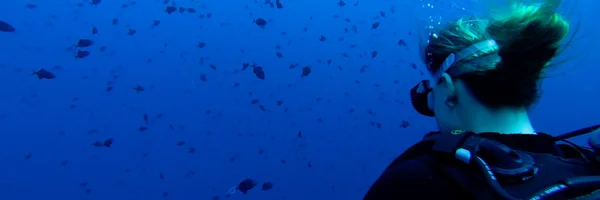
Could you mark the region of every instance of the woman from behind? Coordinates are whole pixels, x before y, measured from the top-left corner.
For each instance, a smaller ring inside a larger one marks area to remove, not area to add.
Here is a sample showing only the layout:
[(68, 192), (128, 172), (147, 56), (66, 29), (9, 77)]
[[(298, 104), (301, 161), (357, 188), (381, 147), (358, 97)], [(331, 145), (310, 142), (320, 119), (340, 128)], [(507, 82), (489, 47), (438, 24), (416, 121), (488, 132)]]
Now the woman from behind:
[[(536, 132), (529, 119), (528, 110), (539, 98), (539, 83), (545, 72), (550, 66), (550, 61), (557, 56), (569, 31), (569, 24), (556, 10), (561, 1), (551, 0), (542, 3), (530, 4), (515, 2), (510, 5), (508, 10), (487, 18), (467, 17), (454, 21), (438, 33), (431, 35), (426, 46), (421, 53), (432, 79), (422, 81), (411, 90), (411, 99), (414, 107), (421, 114), (435, 118), (441, 132), (452, 132), (456, 130), (464, 130), (501, 143), (513, 149), (544, 154), (556, 154), (555, 141), (549, 141), (547, 135)], [(431, 154), (425, 153), (419, 157), (408, 159), (395, 159), (372, 186), (364, 198), (365, 200), (391, 199), (473, 199), (477, 196), (461, 187), (465, 185), (480, 184), (464, 179), (462, 185), (439, 168), (461, 168), (465, 166), (448, 160), (442, 160)], [(473, 176), (478, 176), (480, 172), (473, 172)]]

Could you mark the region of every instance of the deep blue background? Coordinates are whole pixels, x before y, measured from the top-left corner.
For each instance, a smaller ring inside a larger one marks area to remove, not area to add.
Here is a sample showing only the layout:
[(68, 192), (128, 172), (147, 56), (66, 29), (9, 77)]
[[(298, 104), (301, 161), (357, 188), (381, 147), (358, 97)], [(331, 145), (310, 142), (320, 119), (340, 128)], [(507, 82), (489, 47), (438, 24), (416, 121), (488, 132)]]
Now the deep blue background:
[[(237, 193), (230, 199), (359, 199), (392, 159), (435, 127), (434, 121), (413, 111), (408, 100), (408, 89), (421, 79), (426, 78), (418, 54), (418, 36), (429, 17), (445, 20), (482, 11), (475, 0), (450, 2), (439, 0), (432, 8), (425, 6), (429, 1), (362, 0), (356, 7), (351, 0), (343, 7), (338, 6), (336, 0), (281, 0), (285, 8), (277, 9), (253, 0), (206, 1), (176, 0), (176, 6), (196, 8), (198, 14), (165, 13), (162, 0), (127, 1), (123, 0), (107, 0), (94, 7), (88, 1), (60, 0), (4, 1), (0, 2), (0, 19), (15, 25), (17, 32), (0, 34), (0, 121), (2, 137), (0, 146), (0, 199), (13, 200), (38, 199), (142, 200), (163, 199), (163, 192), (169, 193), (166, 199), (211, 199), (215, 196), (223, 197), (227, 190), (247, 177), (259, 182), (272, 181), (276, 186), (270, 191), (260, 191), (260, 185), (246, 195)], [(561, 8), (575, 24), (581, 23), (575, 45), (563, 55), (568, 61), (560, 71), (570, 73), (544, 81), (544, 96), (531, 114), (537, 130), (557, 134), (598, 122), (600, 85), (597, 66), (597, 2), (580, 1)], [(90, 57), (74, 60), (74, 44), (81, 38), (94, 39)], [(266, 73), (266, 80), (258, 80), (250, 70), (240, 71), (244, 62), (261, 64)], [(30, 73), (38, 68), (53, 69), (57, 79), (40, 81)], [(116, 139), (112, 148), (93, 147), (92, 142), (109, 138)], [(112, 92), (105, 92), (106, 84), (115, 74), (119, 76)], [(265, 28), (258, 28), (252, 21), (259, 16), (270, 21)], [(150, 116), (148, 130), (140, 132), (144, 112)], [(312, 74), (301, 78), (301, 66), (312, 65)], [(132, 89), (137, 83), (147, 90), (137, 93)], [(357, 25), (358, 32), (345, 33), (344, 29)], [(91, 35), (92, 25), (98, 27), (99, 35)], [(381, 22), (379, 29), (370, 29), (373, 22)], [(403, 119), (411, 123), (408, 128), (400, 127)], [(134, 36), (126, 34), (129, 28), (138, 30)], [(278, 44), (284, 57), (276, 58)], [(151, 27), (153, 20), (162, 20), (159, 26)], [(207, 82), (200, 81), (200, 74), (207, 74)], [(376, 58), (369, 57), (373, 50), (380, 52)], [(37, 8), (25, 8), (26, 3), (36, 4)], [(212, 13), (210, 20), (198, 15)], [(207, 47), (197, 48), (198, 42), (205, 42)], [(287, 67), (294, 63), (300, 64), (295, 70)], [(408, 46), (396, 45), (402, 38)], [(583, 145), (586, 138), (582, 137), (575, 140)], [(185, 146), (176, 146), (177, 141), (186, 141)], [(327, 36), (325, 43), (318, 40), (321, 35)], [(381, 128), (371, 126), (372, 122), (381, 123)], [(112, 18), (119, 18), (119, 24), (113, 25)], [(188, 153), (188, 148), (196, 148), (196, 153)], [(363, 73), (359, 72), (362, 66), (369, 66)], [(258, 99), (260, 104), (251, 104), (252, 99)], [(411, 63), (417, 64), (417, 69), (411, 68)], [(106, 45), (106, 52), (98, 51)], [(277, 100), (285, 102), (278, 107)]]

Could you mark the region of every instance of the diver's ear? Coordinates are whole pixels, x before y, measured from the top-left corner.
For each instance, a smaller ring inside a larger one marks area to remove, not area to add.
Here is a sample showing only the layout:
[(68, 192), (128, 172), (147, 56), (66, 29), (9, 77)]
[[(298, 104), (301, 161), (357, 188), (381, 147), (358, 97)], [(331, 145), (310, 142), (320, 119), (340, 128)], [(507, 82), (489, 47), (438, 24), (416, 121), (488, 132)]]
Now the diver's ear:
[(445, 84), (446, 87), (448, 92), (445, 100), (445, 104), (449, 107), (451, 108), (455, 107), (458, 102), (456, 88), (454, 85), (452, 78), (447, 73), (443, 73), (441, 77), (441, 79), (444, 81), (440, 84)]
[(442, 84), (445, 84), (449, 91), (449, 93), (454, 94), (456, 93), (456, 89), (453, 83), (453, 81), (449, 74), (445, 73), (443, 73), (441, 77), (443, 80)]

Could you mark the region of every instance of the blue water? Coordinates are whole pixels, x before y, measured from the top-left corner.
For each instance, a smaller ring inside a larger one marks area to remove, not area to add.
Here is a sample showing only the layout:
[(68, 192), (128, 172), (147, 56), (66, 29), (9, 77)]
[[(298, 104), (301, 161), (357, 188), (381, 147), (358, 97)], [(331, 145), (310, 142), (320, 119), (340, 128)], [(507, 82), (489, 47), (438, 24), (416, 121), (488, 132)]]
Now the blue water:
[[(0, 121), (2, 137), (0, 148), (0, 200), (54, 199), (79, 200), (227, 199), (226, 192), (248, 177), (258, 184), (245, 195), (238, 191), (228, 198), (253, 200), (274, 199), (298, 200), (315, 199), (360, 199), (390, 161), (429, 131), (435, 129), (435, 121), (413, 112), (408, 97), (408, 89), (427, 76), (417, 54), (419, 35), (426, 32), (418, 28), (458, 16), (462, 11), (477, 12), (473, 2), (364, 0), (347, 2), (342, 7), (337, 0), (281, 0), (283, 8), (272, 7), (262, 1), (215, 1), (171, 0), (166, 4), (161, 0), (105, 0), (94, 6), (88, 0), (6, 1), (0, 3), (0, 19), (14, 26), (15, 32), (0, 32)], [(537, 130), (555, 134), (598, 123), (600, 85), (597, 65), (600, 61), (594, 48), (597, 22), (594, 12), (599, 3), (581, 1), (588, 4), (570, 7), (574, 22), (581, 22), (579, 35), (584, 36), (565, 56), (572, 59), (564, 64), (570, 73), (544, 81), (544, 97), (531, 113)], [(43, 68), (57, 76), (52, 79), (39, 79), (31, 73)], [(93, 40), (92, 46), (81, 48), (75, 46), (80, 38)], [(167, 14), (164, 9), (174, 4), (187, 9)], [(77, 50), (90, 52), (86, 58), (74, 58)], [(264, 18), (268, 24), (259, 28), (254, 19)], [(253, 72), (260, 66), (264, 72), (264, 81)], [(262, 190), (263, 183), (273, 183), (273, 189)], [(581, 137), (574, 141), (583, 144), (587, 138)], [(308, 65), (311, 69), (309, 74), (302, 75)]]

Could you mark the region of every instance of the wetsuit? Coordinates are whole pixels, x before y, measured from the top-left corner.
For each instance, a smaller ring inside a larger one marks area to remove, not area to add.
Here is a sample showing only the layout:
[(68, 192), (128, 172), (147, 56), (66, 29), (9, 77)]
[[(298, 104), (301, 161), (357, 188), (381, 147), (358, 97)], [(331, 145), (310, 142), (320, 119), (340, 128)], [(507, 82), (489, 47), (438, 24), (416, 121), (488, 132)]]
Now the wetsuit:
[[(416, 159), (399, 161), (391, 164), (376, 181), (372, 186), (364, 198), (366, 200), (402, 200), (417, 199), (421, 200), (428, 199), (458, 199), (463, 200), (475, 198), (458, 185), (456, 181), (431, 165), (427, 160), (434, 160), (438, 163), (443, 163), (444, 167), (461, 167), (460, 163), (454, 160), (447, 160), (441, 161), (431, 155), (421, 155)], [(535, 153), (550, 154), (559, 156), (565, 153), (557, 147), (551, 136), (544, 134), (533, 135), (531, 134), (511, 134), (483, 133), (477, 135), (500, 142), (511, 148)], [(472, 172), (473, 177), (468, 177), (477, 179), (478, 173)], [(516, 197), (530, 195), (529, 194), (515, 194)], [(483, 185), (476, 182), (474, 187)], [(488, 192), (483, 189), (482, 192)]]

